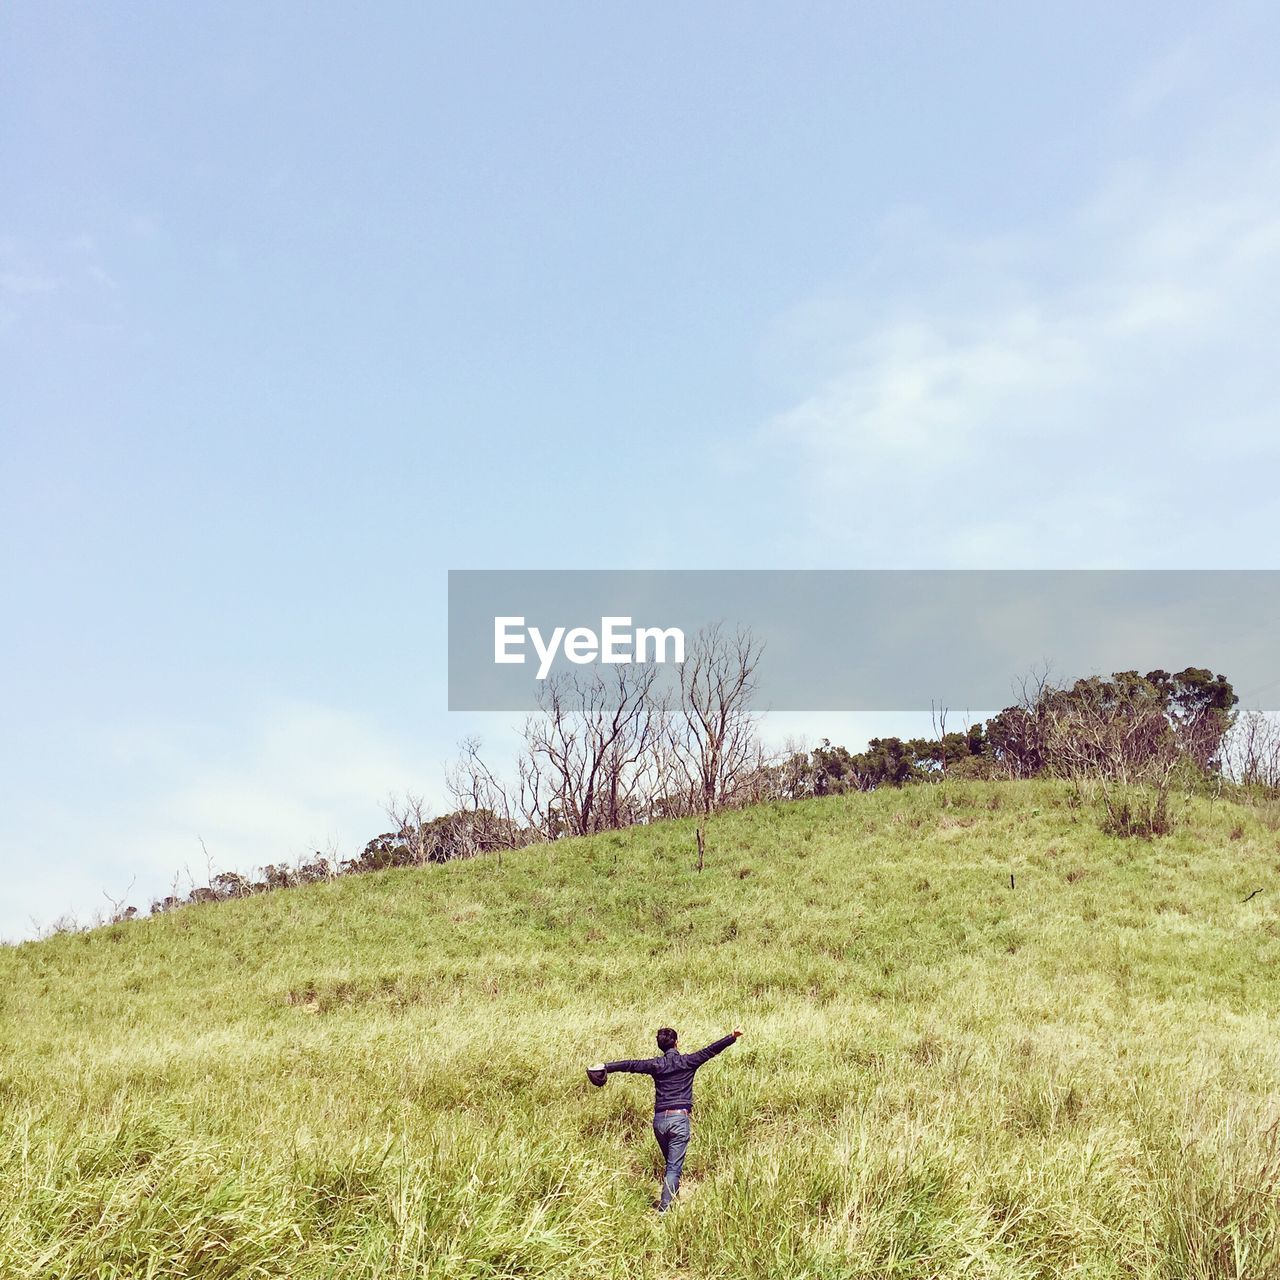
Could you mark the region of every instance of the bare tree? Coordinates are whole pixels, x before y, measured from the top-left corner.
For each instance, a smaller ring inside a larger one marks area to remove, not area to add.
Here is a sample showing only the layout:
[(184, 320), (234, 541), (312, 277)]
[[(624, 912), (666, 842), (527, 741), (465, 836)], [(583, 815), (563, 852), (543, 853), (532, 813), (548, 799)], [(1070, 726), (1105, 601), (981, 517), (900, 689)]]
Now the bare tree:
[(1280, 720), (1258, 709), (1241, 714), (1223, 743), (1222, 758), (1224, 772), (1233, 781), (1245, 786), (1272, 790), (1280, 788)]
[(117, 899), (103, 889), (103, 894), (112, 909), (106, 922), (113, 924), (133, 919), (138, 915), (137, 908), (127, 904), (127, 899), (137, 881), (135, 875), (122, 895)]
[(810, 762), (810, 744), (807, 738), (792, 735), (786, 738), (773, 761), (774, 785), (772, 798), (789, 800), (814, 794), (814, 772)]
[(519, 847), (537, 838), (537, 830), (520, 822), (509, 791), (480, 755), (480, 739), (471, 736), (460, 743), (460, 755), (447, 773), (447, 786), (456, 807), (451, 838), (457, 845), (455, 856), (471, 856), (484, 852), (495, 852), (500, 866), (503, 850)]
[(765, 765), (751, 703), (756, 689), (755, 674), (764, 647), (744, 628), (729, 636), (719, 623), (697, 633), (689, 642), (680, 672), (680, 699), (670, 730), (675, 759), (679, 762), (694, 811), (700, 816), (697, 829), (698, 870), (704, 866), (706, 822), (712, 810), (740, 801), (745, 783)]
[(402, 842), (416, 865), (422, 865), (430, 859), (430, 838), (429, 825), (432, 819), (430, 808), (426, 805), (422, 796), (407, 791), (403, 799), (393, 794), (388, 797), (383, 809), (392, 825), (392, 835)]
[(932, 726), (939, 743), (941, 775), (945, 781), (947, 768), (946, 753), (946, 724), (949, 710), (940, 699), (936, 705), (931, 698), (931, 716)]
[(326, 878), (330, 880), (336, 879), (341, 873), (341, 867), (342, 857), (339, 843), (336, 837), (330, 836), (326, 844), (326, 848), (322, 856), (326, 871)]
[(628, 806), (635, 823), (648, 823), (659, 819), (686, 816), (690, 812), (684, 772), (673, 746), (671, 731), (671, 701), (668, 693), (659, 694), (655, 685), (652, 726), (646, 750), (637, 758), (631, 771)]
[(524, 728), (525, 748), (519, 771), (520, 803), (526, 817), (550, 837), (587, 834), (631, 824), (651, 808), (645, 783), (652, 785), (654, 763), (650, 758), (665, 719), (665, 703), (656, 693), (657, 668), (650, 666), (620, 665), (607, 672), (598, 670), (582, 676), (558, 675), (548, 679), (540, 692), (540, 714), (529, 717)]

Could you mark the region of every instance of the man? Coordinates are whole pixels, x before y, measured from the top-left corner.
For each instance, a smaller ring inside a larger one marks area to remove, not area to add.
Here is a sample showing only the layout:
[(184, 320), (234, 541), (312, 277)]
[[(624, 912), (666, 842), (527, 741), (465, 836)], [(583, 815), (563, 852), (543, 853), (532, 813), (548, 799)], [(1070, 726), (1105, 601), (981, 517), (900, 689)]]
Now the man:
[(609, 1072), (627, 1072), (652, 1075), (655, 1083), (655, 1109), (653, 1131), (666, 1163), (658, 1211), (664, 1213), (677, 1193), (684, 1159), (691, 1134), (691, 1113), (693, 1105), (693, 1079), (698, 1068), (739, 1039), (743, 1033), (740, 1028), (691, 1055), (678, 1052), (678, 1038), (675, 1029), (664, 1027), (657, 1032), (657, 1043), (662, 1056), (649, 1059), (625, 1060), (596, 1064), (587, 1070), (593, 1083), (604, 1084)]

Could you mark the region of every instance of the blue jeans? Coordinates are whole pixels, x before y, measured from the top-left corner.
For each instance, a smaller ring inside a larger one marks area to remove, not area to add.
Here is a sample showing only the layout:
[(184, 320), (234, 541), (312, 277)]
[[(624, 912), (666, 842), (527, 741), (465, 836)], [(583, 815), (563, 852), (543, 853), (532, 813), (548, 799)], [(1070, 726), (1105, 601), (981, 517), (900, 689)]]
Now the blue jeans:
[(659, 1211), (665, 1211), (677, 1193), (686, 1152), (691, 1134), (691, 1118), (688, 1112), (679, 1112), (671, 1114), (656, 1115), (653, 1122), (654, 1134), (666, 1162)]

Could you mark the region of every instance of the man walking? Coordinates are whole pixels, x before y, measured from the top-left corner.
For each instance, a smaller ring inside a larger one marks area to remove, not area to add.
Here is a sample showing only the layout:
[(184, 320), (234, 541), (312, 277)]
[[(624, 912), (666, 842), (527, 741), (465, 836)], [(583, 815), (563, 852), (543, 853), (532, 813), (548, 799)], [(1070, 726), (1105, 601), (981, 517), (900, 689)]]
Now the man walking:
[(603, 1085), (609, 1072), (627, 1072), (652, 1075), (655, 1086), (655, 1108), (653, 1131), (666, 1163), (661, 1196), (658, 1208), (663, 1213), (677, 1193), (683, 1164), (691, 1133), (691, 1113), (693, 1105), (693, 1078), (699, 1067), (731, 1045), (744, 1033), (739, 1029), (692, 1054), (682, 1054), (677, 1049), (678, 1038), (675, 1029), (664, 1027), (657, 1032), (657, 1043), (662, 1056), (648, 1059), (625, 1060), (596, 1064), (587, 1070), (594, 1084)]

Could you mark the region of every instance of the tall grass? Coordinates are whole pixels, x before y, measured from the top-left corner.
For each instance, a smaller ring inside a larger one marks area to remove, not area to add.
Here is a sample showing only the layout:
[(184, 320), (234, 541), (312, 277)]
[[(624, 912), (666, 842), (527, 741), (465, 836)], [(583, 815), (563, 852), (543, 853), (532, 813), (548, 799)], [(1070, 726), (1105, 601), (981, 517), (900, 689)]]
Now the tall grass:
[[(358, 877), (0, 950), (0, 1277), (1002, 1277), (1280, 1277), (1280, 1150), (1275, 1011), (1280, 991), (1276, 832), (1245, 806), (1194, 799), (1161, 841), (1110, 838), (1053, 783), (954, 784), (751, 809), (712, 819), (706, 871), (695, 873), (692, 825), (675, 823), (520, 851), (505, 858)], [(652, 1214), (659, 1160), (648, 1127), (653, 1092), (645, 1080), (620, 1076), (594, 1091), (582, 1075), (588, 1061), (651, 1053), (653, 1028), (670, 1023), (694, 1046), (742, 1024), (748, 1036), (702, 1070), (685, 1188), (673, 1214)]]

